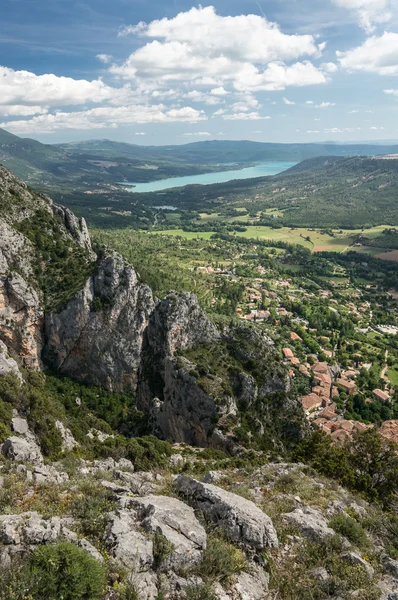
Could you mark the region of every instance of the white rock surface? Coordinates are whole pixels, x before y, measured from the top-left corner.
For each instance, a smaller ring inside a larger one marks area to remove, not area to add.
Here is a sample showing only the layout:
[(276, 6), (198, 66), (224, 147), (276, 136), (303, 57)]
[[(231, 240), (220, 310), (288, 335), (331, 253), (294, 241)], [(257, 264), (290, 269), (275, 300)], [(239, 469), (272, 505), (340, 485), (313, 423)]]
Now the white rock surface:
[(211, 484), (206, 484), (182, 475), (175, 479), (173, 486), (178, 493), (214, 522), (226, 533), (233, 542), (260, 551), (268, 547), (278, 547), (278, 538), (271, 519), (251, 501)]

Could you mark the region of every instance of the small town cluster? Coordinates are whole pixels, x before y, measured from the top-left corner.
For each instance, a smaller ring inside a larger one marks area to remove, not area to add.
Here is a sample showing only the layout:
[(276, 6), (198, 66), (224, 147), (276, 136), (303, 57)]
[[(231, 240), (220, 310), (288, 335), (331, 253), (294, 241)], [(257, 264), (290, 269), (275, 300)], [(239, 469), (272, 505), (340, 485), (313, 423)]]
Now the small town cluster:
[(385, 293), (376, 285), (354, 280), (341, 265), (324, 264), (326, 273), (332, 269), (334, 277), (304, 276), (302, 270), (293, 264), (288, 276), (283, 276), (269, 265), (258, 264), (254, 258), (241, 276), (239, 268), (230, 269), (223, 267), (202, 266), (208, 275), (229, 281), (229, 285), (241, 285), (242, 292), (235, 308), (236, 317), (263, 329), (275, 341), (300, 395), (302, 404), (308, 419), (313, 425), (330, 435), (336, 443), (352, 438), (353, 433), (377, 425), (385, 437), (398, 443), (398, 374), (396, 366), (398, 345), (397, 310), (396, 292)]

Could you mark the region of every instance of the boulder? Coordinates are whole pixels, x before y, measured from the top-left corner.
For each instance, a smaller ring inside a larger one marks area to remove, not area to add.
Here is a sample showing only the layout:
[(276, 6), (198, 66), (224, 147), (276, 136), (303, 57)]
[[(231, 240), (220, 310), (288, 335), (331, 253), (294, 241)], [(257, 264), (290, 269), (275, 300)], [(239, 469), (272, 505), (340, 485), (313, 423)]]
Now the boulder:
[(382, 563), (385, 570), (391, 575), (398, 580), (398, 560), (394, 560), (387, 555), (385, 553), (383, 557), (382, 555)]
[(268, 547), (278, 547), (278, 540), (276, 531), (270, 518), (251, 501), (232, 493), (226, 491), (212, 484), (206, 484), (185, 476), (178, 476), (175, 480), (173, 486), (175, 490), (196, 508), (204, 513), (205, 517), (210, 519), (228, 535), (232, 542), (260, 552)]
[(131, 511), (120, 510), (110, 515), (109, 522), (105, 534), (104, 540), (109, 547), (112, 555), (126, 567), (140, 573), (151, 570), (153, 562), (153, 541), (138, 531), (139, 526)]
[(114, 483), (106, 480), (101, 480), (101, 485), (106, 489), (117, 494), (125, 494), (130, 492), (130, 488), (120, 485)]
[(59, 517), (52, 517), (46, 520), (36, 512), (29, 512), (16, 515), (0, 515), (0, 540), (3, 544), (13, 546), (28, 545), (33, 545), (49, 543), (55, 543), (63, 534), (63, 528), (69, 526), (72, 520), (68, 519), (63, 519)]
[(178, 569), (190, 567), (199, 562), (206, 545), (206, 532), (195, 516), (193, 509), (177, 499), (171, 497), (150, 495), (145, 497), (133, 500), (132, 504), (136, 507), (138, 517), (141, 521), (141, 526), (147, 531), (154, 534), (159, 533), (171, 544), (172, 552), (162, 563), (161, 568), (166, 569)]
[(43, 457), (39, 447), (35, 441), (12, 436), (4, 442), (1, 448), (1, 452), (6, 459), (22, 463), (43, 464)]
[(29, 426), (27, 420), (23, 418), (16, 416), (12, 418), (11, 425), (13, 432), (20, 435), (24, 435), (28, 434), (29, 430)]
[(47, 484), (56, 484), (60, 485), (69, 479), (68, 474), (59, 472), (54, 466), (40, 465), (34, 467), (33, 472), (33, 482), (38, 485)]
[(61, 421), (56, 421), (55, 424), (56, 427), (59, 431), (61, 435), (62, 439), (62, 452), (69, 452), (79, 445), (71, 433), (70, 429), (66, 428)]
[(306, 507), (298, 508), (289, 513), (283, 514), (284, 520), (297, 526), (303, 536), (318, 540), (323, 540), (330, 536), (335, 535), (335, 531), (328, 526), (328, 523), (320, 511), (307, 506)]
[(116, 468), (113, 472), (114, 479), (120, 480), (133, 494), (141, 496), (146, 496), (153, 493), (159, 488), (155, 480), (154, 475), (150, 472), (146, 472), (130, 473)]
[(232, 587), (234, 594), (233, 598), (237, 600), (263, 600), (267, 595), (269, 580), (269, 575), (260, 567), (256, 565), (252, 565), (250, 573), (243, 572), (236, 576), (236, 580)]
[(16, 375), (21, 382), (22, 380), (22, 376), (19, 369), (17, 362), (9, 355), (7, 347), (0, 339), (0, 376), (5, 375), (12, 373)]

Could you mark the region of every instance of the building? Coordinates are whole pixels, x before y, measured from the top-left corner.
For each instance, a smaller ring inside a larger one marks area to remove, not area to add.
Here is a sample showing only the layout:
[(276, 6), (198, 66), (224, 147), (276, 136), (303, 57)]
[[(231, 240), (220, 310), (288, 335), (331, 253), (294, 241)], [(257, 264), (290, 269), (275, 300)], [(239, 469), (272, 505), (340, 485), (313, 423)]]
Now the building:
[(294, 341), (302, 341), (302, 339), (297, 333), (293, 332), (291, 332), (290, 335), (291, 340)]
[(352, 395), (356, 393), (357, 389), (356, 384), (351, 381), (346, 380), (339, 378), (337, 379), (336, 380), (336, 384), (341, 387), (344, 391), (350, 395)]
[(294, 357), (294, 355), (293, 351), (289, 348), (283, 348), (283, 354), (285, 359), (290, 359)]
[(303, 407), (305, 411), (310, 411), (317, 408), (321, 407), (322, 403), (322, 399), (317, 395), (313, 393), (311, 393), (307, 395), (302, 397), (301, 400)]
[(379, 430), (379, 433), (383, 436), (389, 440), (393, 442), (398, 443), (398, 420), (392, 420), (388, 421), (385, 421), (381, 426)]
[(391, 400), (391, 398), (389, 394), (380, 389), (376, 388), (373, 392), (375, 398), (383, 402), (386, 402)]

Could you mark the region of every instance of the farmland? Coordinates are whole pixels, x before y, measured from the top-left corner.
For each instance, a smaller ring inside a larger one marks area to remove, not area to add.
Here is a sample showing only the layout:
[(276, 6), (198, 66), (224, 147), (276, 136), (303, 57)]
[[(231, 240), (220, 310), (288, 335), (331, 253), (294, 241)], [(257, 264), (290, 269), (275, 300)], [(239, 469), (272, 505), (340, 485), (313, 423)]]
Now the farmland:
[[(362, 232), (361, 230), (342, 230), (325, 232), (311, 228), (292, 228), (284, 227), (275, 229), (271, 227), (254, 225), (252, 226), (247, 226), (245, 231), (238, 231), (234, 234), (239, 237), (249, 238), (263, 240), (270, 240), (281, 241), (292, 244), (299, 244), (315, 252), (327, 251), (342, 252), (352, 249), (372, 255), (382, 252), (381, 248), (357, 246), (350, 248), (355, 241)], [(189, 240), (194, 239), (210, 239), (215, 231), (185, 231), (181, 229), (173, 229), (160, 231), (153, 230), (151, 233), (174, 236), (178, 236)], [(366, 237), (375, 240), (382, 232), (386, 226), (377, 226), (366, 231)], [(217, 215), (202, 215), (205, 219), (213, 221), (217, 219)]]

